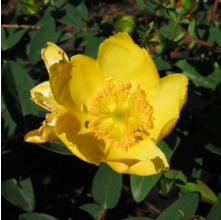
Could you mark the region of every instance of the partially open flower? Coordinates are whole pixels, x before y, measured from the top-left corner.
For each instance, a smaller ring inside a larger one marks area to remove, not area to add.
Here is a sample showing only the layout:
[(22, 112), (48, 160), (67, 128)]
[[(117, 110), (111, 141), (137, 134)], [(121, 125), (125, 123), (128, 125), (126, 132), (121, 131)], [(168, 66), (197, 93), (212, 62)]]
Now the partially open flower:
[[(186, 101), (188, 80), (185, 75), (179, 74), (173, 74), (160, 79), (155, 65), (145, 48), (141, 49), (131, 38), (128, 33), (118, 33), (103, 42), (100, 46), (97, 59), (94, 59), (84, 55), (74, 55), (68, 63), (64, 55), (56, 62), (49, 65), (50, 87), (56, 108), (62, 110), (55, 117), (55, 134), (76, 156), (87, 162), (99, 165), (104, 162), (120, 173), (126, 173), (146, 176), (156, 174), (164, 170), (169, 170), (169, 166), (166, 158), (164, 154), (155, 144), (171, 132), (177, 122), (181, 110)], [(46, 65), (51, 59), (50, 53), (51, 47), (49, 43), (49, 47), (43, 49), (44, 58)]]

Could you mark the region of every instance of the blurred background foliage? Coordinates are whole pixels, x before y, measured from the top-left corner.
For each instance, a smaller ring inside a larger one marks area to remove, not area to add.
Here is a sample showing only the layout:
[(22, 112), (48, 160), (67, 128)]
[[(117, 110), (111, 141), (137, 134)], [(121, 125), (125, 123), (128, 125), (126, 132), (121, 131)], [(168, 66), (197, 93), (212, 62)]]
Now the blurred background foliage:
[[(220, 0), (127, 0), (117, 1), (99, 0), (89, 1), (77, 0), (73, 1), (59, 0), (12, 0), (6, 1), (2, 0), (2, 7), (1, 46), (2, 52), (2, 91), (1, 95), (2, 145), (2, 219), (37, 220), (111, 219), (116, 220), (121, 219), (142, 220), (194, 219), (221, 220), (221, 199), (221, 80), (220, 63), (221, 57)], [(146, 48), (154, 59), (161, 77), (176, 72), (183, 72), (189, 79), (189, 89), (188, 100), (181, 114), (180, 120), (172, 133), (158, 144), (165, 154), (170, 162), (171, 170), (167, 172), (148, 177), (144, 177), (133, 175), (121, 175), (112, 170), (104, 163), (100, 168), (84, 162), (77, 158), (59, 141), (38, 145), (23, 142), (24, 136), (27, 132), (40, 126), (45, 111), (37, 107), (30, 99), (30, 91), (36, 84), (48, 80), (48, 74), (41, 57), (41, 49), (45, 47), (48, 40), (60, 46), (70, 56), (80, 53), (96, 58), (99, 45), (102, 41), (118, 31), (127, 31), (140, 46)]]

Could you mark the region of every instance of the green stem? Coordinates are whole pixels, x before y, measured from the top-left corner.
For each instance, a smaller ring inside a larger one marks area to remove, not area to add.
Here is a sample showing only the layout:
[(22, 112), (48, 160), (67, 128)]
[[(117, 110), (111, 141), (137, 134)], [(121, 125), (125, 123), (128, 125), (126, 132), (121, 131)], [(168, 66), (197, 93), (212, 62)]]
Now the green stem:
[(174, 26), (172, 34), (170, 38), (170, 41), (172, 41), (176, 33), (178, 25), (179, 25), (181, 18), (182, 20), (182, 15), (179, 15), (175, 20), (175, 26)]

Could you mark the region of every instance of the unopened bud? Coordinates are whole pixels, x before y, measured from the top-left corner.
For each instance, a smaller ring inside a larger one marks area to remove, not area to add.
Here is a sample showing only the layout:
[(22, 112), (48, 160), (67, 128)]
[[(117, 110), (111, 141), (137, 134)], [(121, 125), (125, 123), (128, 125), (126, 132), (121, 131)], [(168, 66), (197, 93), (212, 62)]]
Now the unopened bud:
[(121, 32), (126, 32), (130, 34), (132, 34), (134, 31), (136, 24), (135, 26), (135, 22), (133, 18), (134, 17), (129, 16), (125, 14), (118, 14), (116, 17), (117, 20), (114, 22), (113, 22), (109, 20), (104, 20), (103, 22), (109, 23), (109, 24), (113, 25), (115, 29)]
[(149, 53), (150, 53), (151, 57), (155, 58), (162, 54), (165, 48), (166, 43), (165, 39), (161, 34), (157, 33), (152, 33), (147, 35), (142, 38), (142, 41), (140, 46), (146, 48)]
[(18, 2), (22, 4), (22, 10), (24, 14), (30, 15), (38, 13), (41, 9), (41, 7), (39, 3), (39, 1), (35, 0), (23, 0)]

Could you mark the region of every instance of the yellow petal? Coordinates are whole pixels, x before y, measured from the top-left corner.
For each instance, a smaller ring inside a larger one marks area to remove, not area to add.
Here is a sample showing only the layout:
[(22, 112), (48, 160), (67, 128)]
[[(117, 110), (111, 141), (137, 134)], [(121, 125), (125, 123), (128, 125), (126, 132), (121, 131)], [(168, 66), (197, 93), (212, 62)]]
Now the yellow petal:
[(86, 111), (89, 106), (91, 102), (91, 98), (102, 88), (103, 88), (106, 82), (103, 77), (102, 73), (100, 71), (96, 66), (96, 60), (87, 56), (83, 55), (76, 55), (71, 58), (70, 64), (56, 64), (51, 67), (50, 72), (50, 82), (52, 91), (57, 102), (67, 108), (71, 111), (75, 106), (82, 111)]
[(31, 131), (28, 133), (26, 135), (24, 139), (26, 142), (37, 143), (44, 143), (49, 141), (50, 142), (54, 141), (59, 139), (55, 133), (55, 128), (53, 126), (45, 125), (47, 124), (43, 125), (43, 126), (36, 130)]
[(87, 114), (75, 111), (75, 115), (72, 114), (68, 112), (58, 118), (56, 125), (56, 133), (57, 135), (60, 139), (76, 156), (85, 161), (91, 163), (98, 165), (100, 165), (101, 162), (104, 155), (101, 149), (105, 147), (105, 143), (101, 140), (99, 140), (93, 136), (93, 134), (89, 132), (85, 125), (88, 119)]
[(51, 97), (52, 95), (50, 87), (49, 81), (45, 81), (45, 82), (39, 84), (33, 88), (30, 92), (31, 92), (31, 96), (35, 103), (46, 109), (50, 111), (50, 109), (47, 102), (45, 101), (43, 101), (36, 99), (36, 93), (39, 93), (41, 96), (46, 97)]
[(149, 104), (153, 107), (153, 112), (152, 116), (154, 117), (153, 128), (148, 130), (150, 138), (156, 142), (160, 141), (163, 138), (170, 133), (176, 124), (180, 114), (182, 108), (186, 102), (187, 98), (187, 90), (188, 80), (186, 76), (182, 74), (172, 74), (160, 79), (159, 87), (156, 87), (155, 91), (151, 91), (152, 97), (148, 99)]
[(69, 62), (68, 64), (55, 64), (51, 66), (49, 74), (50, 78), (50, 85), (54, 98), (56, 101), (58, 103), (63, 106), (64, 106), (71, 111), (75, 108), (75, 104), (71, 97), (70, 90), (69, 81), (70, 83), (71, 77), (72, 66)]
[(24, 139), (25, 142), (36, 143), (44, 143), (48, 141), (44, 139), (42, 139), (41, 135), (38, 130), (39, 129), (35, 130), (34, 130), (27, 133)]
[(48, 47), (42, 49), (41, 53), (42, 57), (43, 61), (44, 60), (46, 67), (49, 73), (49, 71), (50, 67), (55, 63), (68, 63), (69, 61), (69, 59), (65, 52), (63, 50), (53, 43), (49, 42), (47, 42)]
[(155, 64), (150, 56), (145, 49), (141, 49), (137, 44), (136, 45), (128, 33), (124, 32), (123, 33), (119, 33), (111, 37), (106, 40), (100, 45), (98, 55), (97, 62), (99, 67), (104, 71), (106, 79), (113, 80), (113, 83), (117, 83), (121, 84), (126, 83), (130, 83), (135, 86), (140, 83), (142, 89), (145, 88), (149, 88), (153, 85), (158, 82), (159, 78), (158, 72), (156, 68)]
[(145, 139), (134, 145), (129, 149), (126, 151), (122, 151), (121, 149), (117, 148), (110, 148), (109, 153), (107, 157), (104, 161), (105, 162), (113, 168), (116, 172), (123, 173), (134, 174), (143, 176), (147, 176), (156, 174), (164, 170), (166, 171), (169, 170), (169, 166), (166, 158), (163, 152), (156, 146), (154, 142), (149, 139)]

